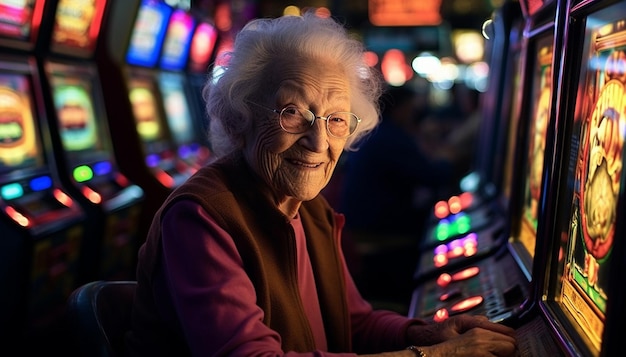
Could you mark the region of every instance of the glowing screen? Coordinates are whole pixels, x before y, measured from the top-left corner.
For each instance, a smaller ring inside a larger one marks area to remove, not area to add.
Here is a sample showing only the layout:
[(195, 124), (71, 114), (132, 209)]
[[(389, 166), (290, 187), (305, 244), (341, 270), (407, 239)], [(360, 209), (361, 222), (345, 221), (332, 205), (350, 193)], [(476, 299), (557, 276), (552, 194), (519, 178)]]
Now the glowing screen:
[(622, 2), (589, 16), (587, 20), (581, 72), (573, 121), (572, 138), (567, 184), (571, 192), (563, 201), (565, 223), (562, 228), (561, 250), (558, 254), (558, 270), (554, 280), (553, 293), (572, 321), (574, 326), (578, 326), (590, 349), (600, 351), (607, 301), (608, 273), (615, 237), (617, 201), (622, 184), (623, 150), (626, 127), (626, 30), (623, 26), (624, 18), (620, 17), (626, 12), (626, 3)]
[(165, 34), (167, 29), (167, 25), (172, 8), (165, 4), (155, 0), (143, 0), (141, 5), (134, 25), (126, 58), (127, 63), (135, 65), (150, 67), (154, 66), (157, 62)]
[(81, 81), (76, 79), (72, 80), (58, 76), (53, 76), (53, 86), (54, 102), (58, 120), (61, 139), (65, 150), (70, 151), (77, 151), (91, 149), (96, 149), (98, 142), (97, 127), (91, 95), (91, 90), (90, 83), (86, 81)]
[(165, 112), (170, 131), (176, 144), (180, 145), (192, 142), (194, 138), (194, 131), (193, 120), (190, 112), (188, 100), (185, 94), (183, 78), (181, 74), (162, 72), (159, 78), (159, 82), (164, 104)]
[(52, 41), (53, 45), (59, 45), (88, 50), (90, 54), (94, 50), (99, 30), (104, 9), (105, 1), (101, 0), (60, 0), (57, 6), (55, 17), (54, 27), (52, 35)]
[(23, 40), (29, 39), (32, 29), (32, 23), (35, 4), (35, 0), (22, 1), (0, 0), (0, 35)]
[(202, 73), (207, 71), (216, 43), (218, 34), (216, 28), (209, 23), (203, 22), (197, 26), (191, 41), (189, 53), (189, 70)]
[(134, 117), (136, 122), (136, 127), (140, 137), (145, 142), (149, 142), (158, 140), (162, 138), (164, 134), (161, 127), (162, 119), (158, 107), (157, 99), (154, 95), (155, 89), (151, 81), (139, 79), (131, 79), (129, 85), (129, 98), (132, 105)]
[(552, 36), (538, 40), (534, 61), (535, 61), (531, 102), (532, 111), (530, 113), (526, 162), (523, 210), (520, 239), (528, 251), (534, 254), (537, 229), (539, 202), (541, 194), (541, 183), (543, 172), (547, 128), (550, 116), (552, 82), (551, 84), (553, 51), (552, 44)]
[(13, 169), (42, 164), (41, 150), (32, 108), (30, 87), (26, 77), (21, 75), (0, 74), (0, 173)]
[(183, 69), (187, 61), (194, 22), (193, 17), (188, 13), (182, 10), (177, 10), (171, 16), (163, 45), (162, 54), (160, 65), (162, 69), (177, 70)]

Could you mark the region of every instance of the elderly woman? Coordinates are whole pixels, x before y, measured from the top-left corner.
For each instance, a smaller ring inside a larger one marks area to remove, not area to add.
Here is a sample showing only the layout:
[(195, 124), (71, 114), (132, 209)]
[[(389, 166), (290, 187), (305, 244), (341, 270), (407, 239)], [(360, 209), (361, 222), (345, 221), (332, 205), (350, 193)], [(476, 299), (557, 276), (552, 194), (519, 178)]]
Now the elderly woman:
[(308, 14), (304, 16), (252, 21), (238, 35), (223, 75), (209, 80), (204, 91), (210, 121), (210, 134), (217, 160), (201, 170), (171, 194), (156, 215), (147, 238), (139, 253), (132, 331), (128, 335), (129, 354), (137, 356), (351, 356), (357, 353), (383, 353), (387, 356), (487, 356), (512, 354), (515, 349), (513, 330), (478, 317), (460, 316), (434, 325), (389, 311), (375, 311), (359, 294), (348, 271), (340, 247), (340, 234), (345, 221), (319, 193), (329, 181), (342, 152), (355, 147), (357, 141), (377, 125), (379, 114), (377, 103), (382, 83), (374, 70), (364, 64), (362, 44), (349, 37), (343, 27), (331, 19)]

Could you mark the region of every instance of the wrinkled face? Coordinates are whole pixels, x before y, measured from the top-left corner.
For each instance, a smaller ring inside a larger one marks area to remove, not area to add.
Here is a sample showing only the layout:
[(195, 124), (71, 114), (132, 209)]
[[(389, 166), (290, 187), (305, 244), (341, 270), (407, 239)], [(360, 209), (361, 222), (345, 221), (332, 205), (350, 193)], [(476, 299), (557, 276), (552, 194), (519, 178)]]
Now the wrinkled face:
[[(279, 115), (253, 105), (257, 116), (254, 120), (253, 128), (246, 139), (245, 156), (253, 170), (270, 186), (278, 200), (293, 198), (302, 201), (313, 199), (328, 183), (345, 145), (346, 139), (329, 136), (325, 121), (318, 118), (308, 131), (300, 134), (293, 134), (283, 131), (279, 123)], [(278, 84), (274, 102), (257, 103), (278, 110), (290, 105), (309, 110), (319, 116), (325, 116), (336, 111), (350, 111), (349, 84), (339, 66), (309, 59), (306, 64), (300, 61), (292, 61), (291, 65), (277, 65), (278, 70), (274, 75)]]

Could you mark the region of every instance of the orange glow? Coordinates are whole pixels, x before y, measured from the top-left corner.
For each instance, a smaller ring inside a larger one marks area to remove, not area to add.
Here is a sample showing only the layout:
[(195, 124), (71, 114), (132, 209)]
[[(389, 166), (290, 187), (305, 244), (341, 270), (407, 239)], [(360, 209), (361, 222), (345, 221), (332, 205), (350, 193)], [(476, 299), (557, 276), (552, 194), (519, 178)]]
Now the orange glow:
[(465, 250), (463, 246), (457, 244), (451, 247), (452, 249), (449, 250), (447, 256), (451, 259), (459, 257), (463, 255), (464, 255)]
[(394, 0), (369, 0), (368, 5), (369, 21), (376, 26), (409, 26), (432, 25), (439, 25), (442, 20), (440, 13), (440, 7), (443, 0), (426, 0), (416, 1)]
[(72, 199), (65, 193), (59, 189), (54, 189), (53, 194), (54, 197), (62, 204), (67, 207), (72, 207), (74, 203)]
[(440, 267), (445, 266), (448, 262), (448, 256), (447, 258), (446, 254), (436, 254), (433, 259), (435, 267), (439, 268)]
[(232, 25), (232, 17), (230, 5), (228, 2), (221, 2), (216, 5), (215, 12), (215, 22), (216, 26), (219, 30), (223, 32), (227, 32), (231, 29)]
[(466, 209), (467, 208), (472, 204), (473, 200), (473, 194), (470, 192), (465, 192), (460, 195), (459, 196), (459, 197), (461, 201), (462, 209)]
[(452, 280), (452, 278), (450, 274), (446, 273), (442, 273), (437, 279), (437, 285), (441, 287), (444, 287), (448, 285)]
[(367, 65), (371, 67), (372, 67), (376, 66), (379, 60), (378, 56), (375, 52), (371, 51), (366, 51), (364, 54), (364, 60)]
[(440, 308), (442, 309), (437, 310), (433, 317), (433, 321), (438, 322), (442, 322), (448, 319), (449, 315), (448, 310), (444, 308)]
[(481, 271), (478, 267), (474, 266), (475, 267), (470, 267), (460, 271), (452, 275), (451, 278), (452, 281), (456, 281), (465, 280), (475, 276)]
[(448, 206), (447, 202), (442, 200), (436, 203), (434, 209), (434, 216), (440, 219), (444, 218), (450, 214), (450, 211), (448, 210)]
[(399, 86), (404, 84), (412, 77), (413, 73), (412, 69), (407, 63), (405, 55), (403, 52), (397, 49), (391, 49), (386, 51), (381, 61), (381, 71), (386, 82), (392, 85)]
[(10, 206), (6, 206), (8, 207), (5, 207), (5, 211), (8, 216), (21, 226), (25, 227), (29, 227), (30, 223), (29, 219)]
[(479, 305), (483, 302), (483, 297), (481, 296), (474, 296), (463, 300), (454, 305), (449, 309), (454, 312), (459, 312), (466, 311), (475, 307)]
[(84, 196), (90, 201), (95, 204), (97, 204), (101, 203), (102, 199), (101, 195), (87, 186), (83, 186), (81, 191)]
[(466, 241), (464, 245), (464, 254), (467, 258), (476, 254), (478, 250), (477, 247), (477, 243), (474, 241), (469, 240), (471, 241)]
[(460, 212), (462, 209), (461, 200), (459, 196), (453, 196), (449, 198), (448, 202), (449, 208), (451, 213), (455, 214)]
[(324, 7), (318, 7), (315, 12), (316, 16), (320, 17), (321, 18), (328, 18), (331, 16), (331, 12), (328, 8)]

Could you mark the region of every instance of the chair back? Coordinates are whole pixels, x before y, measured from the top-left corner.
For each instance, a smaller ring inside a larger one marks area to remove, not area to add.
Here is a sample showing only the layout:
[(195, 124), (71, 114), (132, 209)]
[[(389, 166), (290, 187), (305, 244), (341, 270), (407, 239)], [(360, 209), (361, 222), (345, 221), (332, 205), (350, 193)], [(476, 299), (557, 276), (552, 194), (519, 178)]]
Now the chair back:
[(136, 281), (107, 281), (99, 280), (87, 283), (74, 290), (68, 300), (67, 312), (69, 325), (75, 345), (78, 349), (81, 356), (105, 357), (118, 357), (124, 355), (124, 336), (130, 328), (131, 312), (136, 285)]

